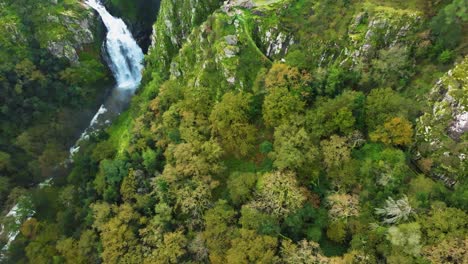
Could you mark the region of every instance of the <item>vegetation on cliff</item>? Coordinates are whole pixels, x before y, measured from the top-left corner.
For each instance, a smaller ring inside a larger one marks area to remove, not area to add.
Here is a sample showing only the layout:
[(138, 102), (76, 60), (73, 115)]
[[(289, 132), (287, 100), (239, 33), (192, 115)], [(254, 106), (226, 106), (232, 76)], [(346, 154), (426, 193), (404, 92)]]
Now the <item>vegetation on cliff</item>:
[(75, 166), (66, 179), (32, 193), (36, 214), (22, 225), (20, 234), (7, 253), (10, 262), (59, 263), (455, 263), (467, 262), (467, 123), (467, 1), (306, 0), (260, 1), (162, 0), (144, 73), (144, 81), (129, 110), (109, 129), (91, 137), (74, 158)]

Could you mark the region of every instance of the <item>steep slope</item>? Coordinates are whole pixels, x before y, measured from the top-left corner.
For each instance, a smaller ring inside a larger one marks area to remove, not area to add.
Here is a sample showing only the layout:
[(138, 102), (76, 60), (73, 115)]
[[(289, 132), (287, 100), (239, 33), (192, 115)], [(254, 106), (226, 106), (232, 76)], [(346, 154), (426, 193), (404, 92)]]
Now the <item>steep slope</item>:
[[(466, 5), (464, 1), (311, 0), (255, 1), (163, 0), (154, 29), (153, 44), (147, 57), (143, 83), (130, 108), (111, 128), (90, 138), (75, 158), (75, 166), (62, 186), (45, 187), (37, 192), (35, 204), (38, 214), (23, 225), (23, 230), (10, 252), (13, 260), (34, 260), (46, 264), (48, 259), (77, 263), (100, 262), (109, 263), (456, 263), (466, 261), (467, 210), (466, 205), (466, 134), (464, 130), (466, 75)], [(454, 187), (434, 178), (441, 173), (457, 181)]]

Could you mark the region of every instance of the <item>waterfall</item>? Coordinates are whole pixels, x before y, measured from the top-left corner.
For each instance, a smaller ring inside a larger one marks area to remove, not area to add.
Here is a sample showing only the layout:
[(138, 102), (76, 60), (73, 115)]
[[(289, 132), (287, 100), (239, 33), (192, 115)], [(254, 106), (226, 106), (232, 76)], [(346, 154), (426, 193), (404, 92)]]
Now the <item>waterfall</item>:
[(109, 124), (128, 104), (132, 95), (139, 85), (142, 77), (141, 72), (143, 68), (142, 62), (144, 57), (142, 50), (138, 45), (124, 22), (119, 18), (113, 17), (98, 0), (86, 0), (85, 3), (98, 12), (107, 30), (105, 45), (106, 51), (109, 57), (108, 62), (110, 68), (116, 81), (116, 86), (106, 101), (99, 109), (92, 119), (88, 127), (82, 134), (76, 143), (70, 150), (70, 159), (79, 149), (79, 142), (84, 139), (87, 139), (91, 133)]
[(116, 18), (111, 15), (110, 14), (103, 5), (96, 0), (87, 0), (84, 2), (98, 12), (103, 22), (107, 29), (106, 44), (107, 51), (110, 58), (110, 67), (117, 82), (117, 89), (126, 89), (135, 90), (138, 86), (141, 80), (142, 61), (144, 56), (141, 49), (133, 38), (131, 33), (125, 24), (120, 18)]

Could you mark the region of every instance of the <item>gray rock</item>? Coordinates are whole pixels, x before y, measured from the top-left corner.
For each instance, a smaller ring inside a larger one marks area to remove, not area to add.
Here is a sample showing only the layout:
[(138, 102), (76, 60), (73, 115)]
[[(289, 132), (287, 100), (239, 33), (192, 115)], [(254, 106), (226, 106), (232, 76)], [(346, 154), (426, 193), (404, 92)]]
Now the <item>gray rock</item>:
[(228, 46), (223, 49), (225, 54), (227, 58), (231, 58), (237, 55), (239, 51), (239, 48), (235, 46)]
[(236, 35), (229, 35), (225, 37), (225, 41), (226, 39), (227, 44), (232, 45), (237, 45), (238, 41), (238, 39)]
[(75, 49), (71, 43), (67, 41), (49, 41), (47, 45), (47, 48), (50, 53), (54, 56), (60, 58), (67, 58), (72, 64), (76, 64), (79, 62), (79, 58), (77, 53)]

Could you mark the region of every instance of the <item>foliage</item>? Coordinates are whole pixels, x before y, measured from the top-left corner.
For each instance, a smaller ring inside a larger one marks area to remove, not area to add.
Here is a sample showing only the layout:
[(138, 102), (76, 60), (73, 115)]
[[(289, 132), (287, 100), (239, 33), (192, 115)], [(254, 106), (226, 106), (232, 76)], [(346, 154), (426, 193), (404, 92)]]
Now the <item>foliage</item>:
[(239, 156), (245, 156), (252, 151), (255, 138), (256, 129), (253, 125), (249, 124), (249, 114), (251, 99), (251, 95), (242, 93), (236, 94), (227, 92), (219, 103), (215, 105), (211, 113), (210, 118), (213, 128), (214, 133), (220, 136), (221, 140), (221, 143), (228, 152), (233, 152)]
[(371, 140), (376, 141), (380, 141), (386, 144), (392, 144), (398, 146), (405, 146), (411, 143), (411, 138), (413, 134), (413, 131), (411, 123), (405, 119), (400, 118), (396, 117), (389, 120), (382, 126), (378, 126), (374, 132), (370, 136)]
[(420, 225), (417, 223), (409, 223), (403, 224), (397, 226), (393, 226), (388, 229), (388, 238), (393, 245), (397, 246), (404, 252), (410, 255), (417, 256), (420, 254), (421, 248), (421, 236)]
[(375, 210), (376, 214), (384, 216), (386, 218), (382, 221), (387, 224), (392, 224), (408, 220), (409, 216), (413, 213), (412, 208), (409, 203), (408, 199), (405, 195), (403, 198), (396, 201), (390, 197), (386, 200), (386, 206), (383, 208), (376, 208)]
[(259, 181), (258, 192), (258, 196), (252, 203), (253, 207), (265, 212), (270, 213), (280, 218), (294, 212), (302, 207), (307, 197), (307, 190), (303, 188), (299, 187), (295, 174), (292, 172), (273, 172), (264, 174)]
[(259, 235), (254, 232), (256, 231), (241, 229), (240, 232), (240, 237), (233, 239), (231, 248), (227, 251), (227, 263), (231, 264), (244, 263), (270, 263), (274, 262), (277, 258), (275, 255), (275, 249), (277, 245), (277, 239), (273, 237), (264, 235)]
[[(6, 217), (1, 222), (7, 232), (20, 229), (20, 233), (5, 253), (8, 263), (410, 263), (464, 263), (466, 256), (466, 135), (461, 127), (466, 107), (466, 41), (463, 37), (466, 22), (464, 1), (409, 0), (333, 1), (329, 0), (273, 1), (254, 0), (238, 8), (239, 1), (222, 2), (213, 0), (179, 1), (162, 0), (149, 52), (145, 59), (144, 78), (127, 111), (123, 112), (108, 130), (97, 133), (86, 140), (63, 177), (55, 177), (47, 188), (29, 188), (47, 176), (68, 154), (67, 149), (80, 129), (79, 114), (94, 105), (108, 75), (99, 57), (100, 42), (83, 48), (77, 64), (54, 58), (44, 48), (48, 40), (73, 37), (65, 27), (54, 22), (54, 17), (70, 19), (71, 12), (79, 18), (87, 14), (76, 0), (52, 2), (47, 0), (0, 1), (0, 74), (0, 199), (6, 210), (20, 201), (20, 218)], [(150, 36), (138, 29), (149, 26), (144, 19), (154, 4), (153, 0), (126, 1), (113, 0), (106, 2), (114, 14), (122, 15), (139, 40), (146, 41)], [(447, 178), (457, 179), (453, 186), (447, 186)], [(20, 184), (28, 190), (13, 189)], [(7, 233), (2, 233), (0, 239), (5, 242)]]
[(329, 263), (329, 259), (327, 257), (323, 256), (317, 243), (304, 240), (300, 241), (297, 245), (287, 240), (283, 240), (282, 244), (281, 253), (283, 258), (287, 264), (308, 264), (325, 263)]

